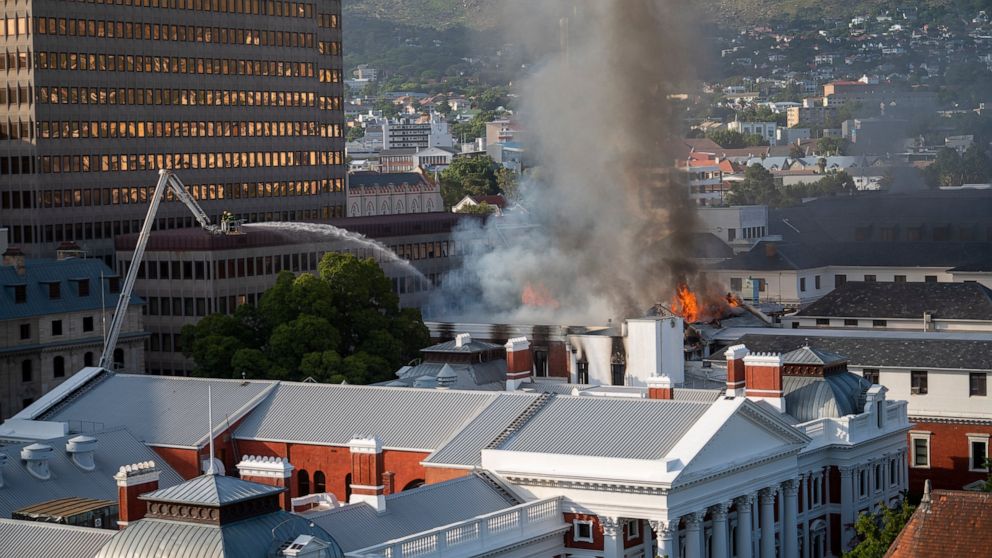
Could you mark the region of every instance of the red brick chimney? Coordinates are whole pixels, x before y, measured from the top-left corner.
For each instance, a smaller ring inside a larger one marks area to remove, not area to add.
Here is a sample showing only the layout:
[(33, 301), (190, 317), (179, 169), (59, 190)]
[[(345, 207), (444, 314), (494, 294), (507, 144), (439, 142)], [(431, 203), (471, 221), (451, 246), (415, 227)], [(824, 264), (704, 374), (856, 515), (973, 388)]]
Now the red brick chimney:
[(243, 480), (287, 489), (280, 496), (280, 505), (287, 511), (292, 511), (290, 487), (290, 481), (294, 467), (286, 458), (274, 457), (253, 456), (245, 455), (237, 465), (240, 477)]
[(388, 495), (396, 493), (395, 486), (395, 473), (391, 471), (386, 471), (383, 476), (384, 495)]
[(383, 480), (384, 466), (381, 440), (376, 436), (366, 438), (354, 438), (348, 444), (352, 460), (350, 503), (364, 502), (369, 504), (379, 512), (385, 511), (385, 488)]
[(785, 403), (782, 386), (783, 364), (781, 354), (775, 353), (753, 353), (744, 357), (745, 373), (745, 393), (748, 398), (757, 401), (765, 401), (781, 412), (785, 413)]
[(143, 494), (158, 490), (160, 471), (152, 460), (131, 465), (121, 466), (118, 473), (114, 475), (118, 487), (119, 511), (118, 527), (123, 530), (130, 522), (140, 520), (145, 516), (147, 509), (147, 503), (137, 497)]
[(746, 379), (744, 358), (750, 353), (744, 344), (739, 344), (727, 348), (725, 353), (727, 364), (726, 394), (729, 396), (743, 396), (745, 392), (745, 385)]
[(648, 399), (669, 400), (674, 399), (674, 391), (671, 380), (668, 376), (652, 376), (647, 379), (648, 391)]
[(506, 352), (507, 370), (506, 391), (515, 391), (521, 384), (529, 379), (533, 372), (533, 356), (530, 344), (526, 337), (510, 338), (505, 345)]

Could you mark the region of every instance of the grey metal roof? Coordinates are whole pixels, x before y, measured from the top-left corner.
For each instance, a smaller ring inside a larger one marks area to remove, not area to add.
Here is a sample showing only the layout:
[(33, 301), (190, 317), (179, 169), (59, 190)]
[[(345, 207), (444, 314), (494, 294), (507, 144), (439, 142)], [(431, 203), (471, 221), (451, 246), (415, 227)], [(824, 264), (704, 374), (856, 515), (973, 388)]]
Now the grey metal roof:
[(345, 552), (351, 552), (407, 536), (505, 509), (518, 504), (507, 499), (503, 493), (483, 478), (474, 473), (464, 477), (440, 483), (433, 484), (387, 496), (385, 513), (379, 514), (370, 506), (364, 503), (346, 506), (325, 512), (307, 514), (305, 518), (312, 521), (330, 533)]
[[(807, 342), (810, 346), (845, 356), (850, 366), (857, 367), (933, 369), (992, 370), (992, 339), (984, 340), (928, 339), (923, 336), (900, 338), (884, 338), (873, 336), (864, 337), (860, 335), (848, 337), (835, 336), (815, 337), (815, 331), (811, 331), (811, 335), (805, 338), (797, 336), (773, 334), (746, 334), (737, 341), (744, 344), (753, 352), (787, 352)], [(725, 363), (725, 349), (706, 359), (718, 363)]]
[(350, 188), (374, 187), (384, 185), (395, 184), (397, 185), (402, 184), (419, 185), (426, 182), (423, 176), (417, 173), (382, 173), (370, 171), (351, 172), (348, 176), (348, 184)]
[(116, 482), (113, 478), (121, 466), (146, 461), (154, 461), (161, 472), (159, 481), (160, 487), (169, 487), (181, 483), (183, 478), (151, 449), (138, 440), (125, 428), (121, 427), (88, 435), (99, 440), (94, 456), (95, 470), (85, 471), (72, 462), (70, 455), (65, 450), (66, 442), (72, 435), (40, 442), (53, 448), (49, 459), (50, 479), (42, 481), (31, 475), (21, 461), (20, 450), (30, 443), (6, 445), (0, 448), (0, 452), (8, 455), (7, 463), (2, 467), (4, 486), (0, 490), (0, 517), (10, 517), (12, 512), (30, 505), (71, 496), (118, 501), (118, 491)]
[(280, 511), (227, 524), (222, 526), (146, 518), (129, 524), (127, 528), (118, 532), (101, 550), (96, 558), (133, 558), (149, 556), (168, 558), (269, 558), (271, 552), (301, 534), (308, 534), (331, 544), (325, 558), (343, 558), (343, 553), (328, 533), (318, 527), (310, 527), (310, 522), (301, 516)]
[(661, 459), (709, 408), (709, 404), (678, 401), (636, 400), (606, 397), (601, 398), (556, 396), (499, 449), (512, 451), (639, 459)]
[(866, 380), (852, 373), (844, 372), (823, 377), (809, 376), (783, 376), (783, 388), (787, 413), (802, 423), (822, 418), (837, 418), (860, 412), (859, 402), (870, 386)]
[[(553, 393), (563, 395), (571, 395), (576, 394), (581, 396), (604, 395), (630, 396), (639, 395), (643, 398), (647, 398), (647, 388), (635, 386), (618, 386), (591, 384), (576, 384), (557, 382), (533, 382), (521, 384), (521, 390), (532, 390), (539, 393)], [(674, 400), (679, 401), (704, 402), (710, 403), (717, 400), (722, 393), (722, 389), (682, 388), (676, 387), (674, 391)], [(715, 385), (723, 386), (726, 381), (721, 381)]]
[(144, 494), (140, 498), (145, 500), (208, 506), (219, 506), (266, 496), (283, 492), (282, 488), (242, 480), (237, 478), (220, 475), (210, 475), (206, 474), (173, 486)]
[(472, 339), (467, 343), (457, 346), (457, 342), (454, 340), (444, 342), (422, 349), (421, 352), (428, 353), (436, 353), (440, 352), (449, 353), (472, 353), (502, 348), (502, 345), (485, 342)]
[(43, 416), (45, 420), (64, 421), (94, 424), (125, 425), (141, 440), (151, 445), (198, 447), (207, 442), (207, 385), (212, 386), (214, 430), (225, 427), (249, 410), (275, 386), (274, 382), (186, 378), (161, 376), (115, 374), (68, 400)]
[(335, 445), (345, 445), (356, 435), (379, 435), (385, 447), (431, 451), (438, 448), (463, 425), (476, 416), (500, 395), (492, 392), (320, 384), (310, 383), (280, 383), (271, 395), (258, 405), (236, 430), (235, 437), (239, 439), (270, 440)]
[(25, 521), (0, 518), (0, 556), (15, 557), (91, 558), (97, 554), (102, 546), (108, 542), (118, 531), (113, 530), (71, 526), (32, 521)]
[(535, 394), (514, 392), (502, 394), (437, 450), (425, 459), (426, 463), (477, 467), (481, 466), (481, 450), (495, 438), (539, 396)]
[(922, 319), (924, 312), (931, 312), (936, 319), (992, 320), (992, 290), (978, 283), (878, 282), (850, 282), (833, 290), (795, 315), (803, 317), (846, 317)]
[(783, 364), (795, 364), (800, 365), (804, 364), (825, 365), (846, 362), (846, 357), (827, 351), (814, 348), (805, 345), (794, 350), (782, 355)]
[[(106, 277), (114, 277), (118, 275), (99, 259), (73, 259), (62, 260), (25, 260), (25, 276), (19, 276), (13, 266), (0, 266), (0, 320), (14, 319), (41, 315), (102, 309), (102, 304), (111, 309), (116, 305), (119, 294), (110, 292), (109, 281), (103, 283), (103, 301), (101, 297), (101, 273)], [(25, 303), (16, 303), (14, 289), (7, 287), (20, 284), (26, 285), (27, 296)], [(71, 279), (88, 279), (90, 291), (88, 296), (80, 296), (77, 282)], [(48, 285), (53, 282), (60, 283), (60, 298), (50, 299)], [(132, 295), (131, 304), (143, 304), (142, 299)]]
[(448, 367), (456, 382), (448, 386), (455, 389), (476, 389), (499, 390), (505, 389), (506, 373), (506, 361), (501, 359), (491, 361), (468, 364), (425, 362), (415, 366), (402, 368), (397, 374), (399, 383), (389, 385), (398, 385), (413, 386), (417, 380), (428, 377), (437, 378)]

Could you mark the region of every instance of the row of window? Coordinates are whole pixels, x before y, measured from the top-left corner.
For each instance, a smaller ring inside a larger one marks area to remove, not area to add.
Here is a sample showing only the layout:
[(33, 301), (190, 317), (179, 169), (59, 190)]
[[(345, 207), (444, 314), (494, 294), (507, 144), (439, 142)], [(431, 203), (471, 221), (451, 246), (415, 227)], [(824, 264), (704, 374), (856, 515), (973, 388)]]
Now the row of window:
[[(300, 2), (276, 0), (72, 0), (80, 3), (159, 8), (216, 12), (303, 18), (312, 18), (314, 13), (314, 4), (307, 2)], [(340, 8), (340, 0), (329, 0), (331, 5)]]
[(16, 50), (12, 51), (8, 50), (5, 54), (0, 54), (0, 70), (30, 70), (30, 56), (28, 50), (18, 51)]
[(343, 153), (339, 151), (241, 151), (235, 152), (163, 153), (91, 155), (40, 156), (40, 172), (53, 174), (82, 172), (141, 171), (164, 169), (221, 169), (341, 165), (344, 161)]
[[(989, 472), (989, 434), (976, 433), (967, 435), (969, 451), (969, 471), (976, 472)], [(931, 441), (932, 433), (924, 431), (914, 431), (910, 433), (912, 455), (910, 463), (913, 468), (931, 468)]]
[(138, 73), (188, 74), (311, 78), (315, 76), (316, 65), (309, 62), (235, 59), (223, 58), (199, 58), (180, 56), (165, 56), (52, 52), (38, 52), (36, 64), (38, 70), (95, 71)]
[[(33, 362), (29, 358), (21, 361), (21, 379), (22, 383), (29, 383), (34, 381), (34, 377)], [(52, 378), (59, 378), (65, 377), (66, 365), (64, 356), (55, 356), (52, 361)], [(84, 366), (93, 366), (93, 352), (87, 352), (84, 356)]]
[[(15, 304), (23, 304), (28, 302), (27, 284), (15, 284), (9, 286), (13, 291)], [(87, 297), (91, 294), (89, 279), (80, 278), (71, 280), (76, 286), (76, 296)], [(49, 300), (57, 300), (62, 298), (61, 282), (56, 281), (46, 283)], [(108, 292), (117, 293), (120, 289), (119, 277), (106, 277)], [(30, 339), (30, 324), (22, 324), (20, 328), (21, 340)], [(83, 331), (92, 331), (92, 318), (83, 318)], [(61, 335), (61, 320), (57, 320), (57, 327), (53, 321), (53, 335)], [(91, 329), (86, 329), (88, 324)], [(58, 334), (54, 333), (57, 328)]]
[[(318, 94), (310, 91), (263, 91), (184, 89), (163, 89), (75, 87), (50, 87), (44, 86), (38, 88), (38, 104), (153, 105), (255, 107), (281, 107), (310, 108), (327, 106), (340, 108), (340, 97), (330, 97), (318, 104)], [(0, 104), (6, 101), (0, 98)]]
[[(60, 223), (35, 227), (28, 225), (6, 225), (10, 232), (11, 242), (19, 244), (62, 242), (66, 240), (77, 241), (97, 239), (110, 239), (120, 235), (140, 231), (142, 221), (136, 220), (111, 221), (76, 223)], [(340, 205), (326, 205), (306, 209), (270, 212), (258, 212), (242, 213), (237, 216), (247, 222), (296, 221), (316, 221), (344, 217), (344, 207)], [(195, 226), (192, 216), (160, 218), (156, 223), (156, 229), (188, 228)]]
[(30, 28), (30, 18), (26, 16), (9, 16), (0, 19), (0, 37), (13, 37), (28, 36)]
[[(323, 137), (342, 138), (342, 125), (308, 121), (200, 121), (45, 121), (37, 123), (37, 138), (42, 139), (175, 138), (225, 137)], [(15, 136), (5, 130), (25, 129), (31, 125), (27, 122), (13, 123), (0, 122), (0, 139)]]
[(50, 35), (143, 40), (158, 40), (174, 42), (187, 42), (257, 46), (269, 46), (299, 48), (314, 48), (314, 33), (200, 26), (134, 22), (128, 21), (109, 21), (47, 17), (36, 17), (34, 26), (37, 35)]
[[(887, 328), (887, 320), (883, 319), (875, 319), (871, 320), (870, 319), (872, 328)], [(832, 321), (828, 318), (818, 318), (814, 320), (817, 327), (830, 327)], [(844, 319), (843, 322), (844, 327), (859, 327), (861, 321), (857, 319)], [(797, 330), (801, 324), (798, 322), (793, 322), (792, 327)]]
[[(974, 225), (959, 225), (956, 231), (953, 225), (930, 226), (930, 238), (927, 238), (927, 226), (905, 227), (905, 234), (901, 235), (900, 227), (895, 226), (879, 228), (879, 237), (881, 241), (899, 241), (902, 235), (906, 241), (921, 241), (925, 240), (942, 241), (950, 241), (954, 240), (965, 241), (976, 241), (980, 240), (979, 228)], [(854, 241), (867, 241), (874, 240), (874, 227), (869, 226), (855, 228), (854, 235)], [(992, 240), (992, 227), (988, 227), (986, 236), (987, 240)]]
[(890, 488), (900, 484), (900, 474), (901, 468), (899, 459), (888, 459), (887, 463), (888, 475), (888, 484), (883, 476), (886, 467), (880, 462), (875, 464), (859, 468), (857, 472), (858, 488), (857, 498), (866, 498), (873, 492), (878, 493), (886, 489), (886, 483)]
[[(975, 373), (969, 373), (969, 397), (984, 397), (988, 395), (987, 384), (988, 373), (984, 372), (979, 372)], [(914, 395), (924, 395), (928, 394), (928, 371), (914, 370), (910, 372), (910, 381), (911, 393)], [(862, 372), (863, 377), (872, 384), (880, 384), (880, 376), (879, 369), (875, 368), (864, 368)]]

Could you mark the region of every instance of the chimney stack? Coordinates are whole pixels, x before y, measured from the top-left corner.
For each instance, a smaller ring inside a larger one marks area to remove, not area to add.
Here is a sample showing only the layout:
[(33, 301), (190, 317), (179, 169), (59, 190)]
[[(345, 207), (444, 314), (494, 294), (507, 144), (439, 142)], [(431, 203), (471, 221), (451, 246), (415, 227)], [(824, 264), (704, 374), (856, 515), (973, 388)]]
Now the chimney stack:
[(384, 464), (381, 439), (377, 436), (362, 438), (356, 436), (348, 444), (352, 460), (351, 483), (351, 494), (349, 503), (365, 502), (374, 508), (378, 512), (385, 512), (385, 487), (383, 483)]
[(40, 480), (48, 480), (50, 476), (49, 460), (53, 452), (53, 448), (48, 445), (35, 443), (21, 449), (20, 455), (26, 466), (29, 473)]
[(387, 471), (383, 473), (383, 477), (384, 495), (390, 495), (396, 493), (395, 486), (395, 473), (391, 471)]
[(776, 244), (772, 242), (767, 242), (767, 240), (764, 244), (765, 253), (766, 257), (771, 258), (776, 257), (778, 253)]
[(659, 400), (670, 400), (674, 399), (674, 392), (671, 380), (667, 375), (649, 377), (647, 381), (648, 389), (648, 398)]
[(287, 511), (292, 511), (292, 498), (290, 492), (290, 480), (294, 467), (287, 458), (254, 456), (245, 455), (237, 465), (240, 478), (247, 481), (286, 489), (280, 496), (280, 506)]
[(3, 254), (3, 266), (13, 266), (18, 276), (25, 276), (25, 255), (18, 247), (9, 247)]
[(530, 379), (533, 372), (533, 356), (530, 344), (526, 337), (510, 338), (505, 344), (507, 368), (506, 391), (514, 391), (518, 389), (522, 383)]
[(739, 344), (727, 348), (725, 353), (727, 365), (726, 395), (731, 396), (743, 396), (745, 393), (746, 379), (744, 358), (750, 353), (744, 344)]
[(66, 452), (69, 453), (74, 464), (84, 471), (91, 471), (95, 470), (94, 455), (98, 445), (98, 440), (88, 436), (81, 435), (69, 439), (66, 443)]
[(118, 487), (119, 509), (118, 527), (123, 530), (129, 522), (140, 520), (145, 516), (147, 509), (147, 502), (139, 499), (140, 495), (158, 490), (159, 484), (160, 471), (152, 460), (131, 465), (121, 466), (118, 473), (114, 475)]
[(455, 340), (455, 347), (460, 348), (465, 346), (471, 343), (472, 339), (470, 333), (462, 333), (456, 335)]
[(782, 385), (783, 363), (781, 354), (775, 353), (753, 353), (744, 357), (745, 373), (745, 393), (748, 398), (757, 401), (764, 401), (770, 404), (780, 412), (785, 413), (785, 403)]

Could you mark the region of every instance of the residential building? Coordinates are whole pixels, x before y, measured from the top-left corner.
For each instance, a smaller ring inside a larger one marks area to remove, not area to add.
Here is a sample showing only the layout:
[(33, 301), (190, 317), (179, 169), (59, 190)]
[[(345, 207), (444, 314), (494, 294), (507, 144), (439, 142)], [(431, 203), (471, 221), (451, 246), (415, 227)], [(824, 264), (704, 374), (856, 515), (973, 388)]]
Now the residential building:
[(808, 104), (804, 100), (804, 105), (800, 107), (791, 107), (787, 109), (787, 126), (791, 128), (802, 126), (816, 126), (821, 127), (830, 123), (834, 118), (837, 111), (837, 107), (832, 105), (828, 106)]
[(778, 138), (777, 134), (778, 126), (777, 122), (743, 122), (735, 120), (727, 124), (728, 130), (737, 132), (746, 135), (756, 135), (760, 137), (771, 145), (777, 144)]
[(766, 236), (768, 229), (768, 206), (733, 206), (731, 207), (701, 207), (697, 209), (700, 231), (712, 234), (734, 249), (735, 253), (745, 252), (751, 249), (758, 240)]
[(378, 163), (378, 167), (373, 169), (383, 173), (409, 173), (416, 172), (419, 168), (417, 160), (418, 149), (414, 148), (398, 148), (396, 149), (384, 149), (379, 152)]
[(941, 554), (978, 557), (986, 554), (992, 543), (992, 493), (945, 490), (928, 490), (922, 501), (885, 554), (885, 558), (922, 558)]
[(484, 203), (491, 207), (494, 215), (501, 216), (508, 206), (508, 203), (504, 196), (500, 194), (495, 195), (475, 196), (466, 196), (451, 208), (452, 213), (461, 213), (470, 207), (477, 207)]
[(437, 183), (428, 181), (422, 172), (404, 173), (381, 173), (365, 171), (350, 173), (348, 179), (348, 217), (369, 217), (373, 216), (432, 212), (443, 211), (444, 206)]
[[(104, 319), (110, 320), (120, 292), (120, 277), (100, 260), (72, 257), (79, 254), (78, 247), (65, 246), (60, 260), (28, 259), (17, 247), (8, 248), (3, 255), (0, 277), (3, 287), (0, 296), (0, 368), (3, 372), (3, 381), (0, 385), (0, 418), (10, 417), (69, 378), (82, 367), (95, 365), (102, 356)], [(144, 345), (148, 336), (144, 326), (142, 301), (133, 296), (113, 358), (115, 368), (140, 373), (144, 372)]]
[[(455, 266), (461, 251), (451, 233), (460, 221), (479, 217), (435, 212), (428, 214), (407, 214), (341, 219), (329, 224), (295, 224), (284, 226), (247, 225), (239, 235), (212, 235), (199, 229), (156, 231), (149, 238), (135, 285), (135, 292), (146, 300), (144, 323), (150, 335), (147, 354), (147, 371), (152, 374), (188, 374), (193, 368), (192, 361), (181, 354), (181, 329), (212, 313), (232, 313), (242, 304), (256, 304), (265, 291), (274, 286), (278, 272), (314, 273), (323, 254), (330, 252), (343, 252), (375, 258), (389, 277), (402, 305), (416, 307), (424, 303), (427, 291)], [(129, 266), (138, 235), (126, 235), (117, 238), (116, 266), (122, 275)]]
[[(486, 145), (492, 145), (498, 143), (502, 143), (521, 142), (523, 139), (524, 129), (518, 122), (510, 120), (499, 120), (486, 123)], [(469, 140), (474, 138), (463, 138)]]
[(383, 121), (382, 125), (383, 137), (383, 150), (410, 149), (426, 149), (432, 147), (452, 147), (453, 141), (448, 128), (448, 124), (440, 114), (432, 113), (428, 122), (419, 122), (408, 119), (402, 119), (396, 122)]
[(723, 205), (725, 197), (731, 188), (730, 175), (735, 174), (737, 170), (732, 162), (725, 157), (701, 151), (692, 151), (687, 158), (676, 162), (677, 169), (687, 177), (690, 198), (701, 206)]
[[(0, 106), (2, 155), (0, 162), (0, 223), (10, 228), (12, 241), (32, 257), (53, 256), (58, 243), (74, 240), (92, 254), (112, 262), (113, 237), (138, 231), (160, 168), (174, 169), (212, 219), (229, 210), (245, 220), (326, 220), (344, 215), (345, 165), (342, 104), (341, 1), (206, 2), (187, 0), (152, 2), (102, 0), (59, 2), (22, 0), (4, 3), (3, 12), (10, 29), (0, 39), (13, 64), (4, 72), (4, 91), (13, 93)], [(195, 225), (183, 204), (167, 200), (159, 209), (158, 229)]]

